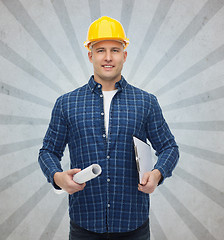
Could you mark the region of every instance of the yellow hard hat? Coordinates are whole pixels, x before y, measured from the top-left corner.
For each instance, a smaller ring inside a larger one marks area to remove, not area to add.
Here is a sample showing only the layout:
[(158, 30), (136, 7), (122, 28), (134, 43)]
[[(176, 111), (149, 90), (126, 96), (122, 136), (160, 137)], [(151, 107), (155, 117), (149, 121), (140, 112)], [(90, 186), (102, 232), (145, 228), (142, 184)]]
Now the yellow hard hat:
[(124, 49), (128, 46), (129, 42), (129, 38), (126, 38), (125, 32), (120, 22), (112, 18), (105, 16), (103, 16), (92, 23), (89, 28), (87, 35), (87, 39), (84, 43), (84, 45), (90, 52), (90, 44), (93, 42), (101, 41), (106, 40), (117, 40), (123, 42), (124, 46)]

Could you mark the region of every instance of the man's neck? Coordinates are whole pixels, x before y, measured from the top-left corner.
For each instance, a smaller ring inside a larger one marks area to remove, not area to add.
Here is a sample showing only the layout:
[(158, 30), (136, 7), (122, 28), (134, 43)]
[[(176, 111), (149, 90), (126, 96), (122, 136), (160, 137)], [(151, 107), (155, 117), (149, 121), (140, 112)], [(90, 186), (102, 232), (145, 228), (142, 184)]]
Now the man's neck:
[(121, 80), (121, 75), (119, 78), (112, 80), (104, 80), (97, 78), (96, 79), (94, 75), (94, 79), (98, 84), (99, 82), (102, 86), (102, 91), (111, 91), (116, 89), (115, 87), (115, 83)]
[(111, 91), (117, 89), (115, 88), (115, 84), (116, 82), (111, 83), (107, 82), (104, 82), (100, 84), (102, 85), (102, 91)]

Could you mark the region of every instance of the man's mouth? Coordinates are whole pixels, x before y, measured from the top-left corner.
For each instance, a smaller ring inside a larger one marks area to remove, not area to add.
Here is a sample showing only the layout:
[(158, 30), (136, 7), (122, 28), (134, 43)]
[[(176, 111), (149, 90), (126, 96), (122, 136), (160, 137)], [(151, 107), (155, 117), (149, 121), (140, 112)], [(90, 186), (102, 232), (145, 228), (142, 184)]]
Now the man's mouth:
[(109, 65), (103, 65), (101, 66), (108, 69), (111, 69), (115, 66)]

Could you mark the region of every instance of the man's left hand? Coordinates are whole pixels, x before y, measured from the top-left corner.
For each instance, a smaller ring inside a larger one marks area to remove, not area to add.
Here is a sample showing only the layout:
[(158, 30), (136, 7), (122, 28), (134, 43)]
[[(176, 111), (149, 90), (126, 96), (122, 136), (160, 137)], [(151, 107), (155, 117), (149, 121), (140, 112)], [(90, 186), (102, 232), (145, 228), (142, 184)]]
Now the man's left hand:
[(146, 193), (150, 194), (150, 193), (154, 192), (154, 191), (158, 185), (159, 182), (162, 176), (160, 171), (157, 169), (155, 169), (152, 171), (144, 173), (141, 183), (142, 184), (138, 184), (138, 190), (143, 192)]

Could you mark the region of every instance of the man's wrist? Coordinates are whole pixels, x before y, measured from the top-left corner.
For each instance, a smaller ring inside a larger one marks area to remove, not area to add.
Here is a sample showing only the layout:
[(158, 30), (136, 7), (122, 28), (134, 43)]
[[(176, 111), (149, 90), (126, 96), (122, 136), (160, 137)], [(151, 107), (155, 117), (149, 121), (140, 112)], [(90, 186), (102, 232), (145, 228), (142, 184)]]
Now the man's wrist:
[(152, 171), (159, 185), (160, 180), (161, 182), (162, 176), (161, 172), (157, 169), (153, 169)]
[(53, 177), (54, 185), (54, 187), (59, 188), (61, 188), (58, 183), (58, 179), (59, 175), (63, 172), (56, 172)]

